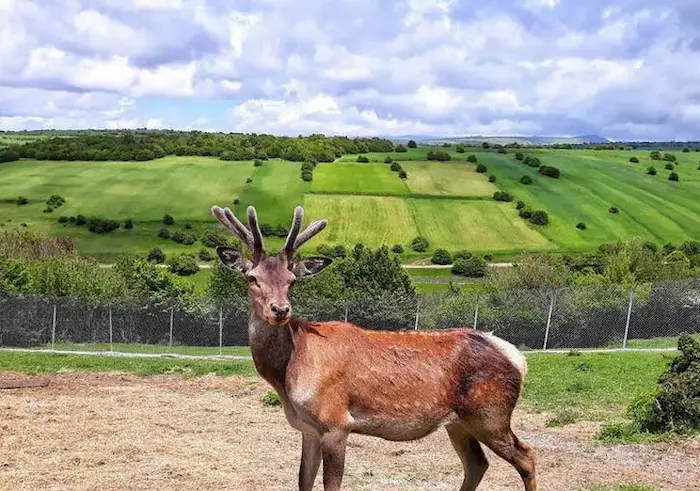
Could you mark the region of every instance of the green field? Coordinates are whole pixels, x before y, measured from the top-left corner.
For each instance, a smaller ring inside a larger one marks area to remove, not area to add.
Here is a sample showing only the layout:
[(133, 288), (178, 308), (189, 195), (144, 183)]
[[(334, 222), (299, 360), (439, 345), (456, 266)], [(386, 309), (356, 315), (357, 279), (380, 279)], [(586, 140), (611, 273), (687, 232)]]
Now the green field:
[(413, 162), (402, 162), (402, 167), (406, 170), (408, 177), (406, 181), (411, 193), (418, 194), (445, 196), (478, 197), (491, 197), (498, 189), (495, 184), (489, 182), (484, 174), (476, 173), (474, 164), (459, 162), (441, 162), (415, 161)]
[(334, 163), (318, 164), (313, 174), (312, 192), (335, 194), (386, 195), (406, 195), (410, 193), (403, 180), (399, 178), (396, 172), (392, 172), (388, 164), (335, 163)]

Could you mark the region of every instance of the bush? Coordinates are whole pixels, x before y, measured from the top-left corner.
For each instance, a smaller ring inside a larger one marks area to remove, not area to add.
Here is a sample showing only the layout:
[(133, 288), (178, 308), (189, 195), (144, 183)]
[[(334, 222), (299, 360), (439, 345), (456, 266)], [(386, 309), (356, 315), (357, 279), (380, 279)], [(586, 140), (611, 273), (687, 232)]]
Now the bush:
[(127, 230), (129, 230), (133, 229), (134, 226), (133, 219), (129, 218), (130, 219), (126, 219), (124, 222), (123, 228)]
[(175, 242), (182, 244), (185, 240), (186, 236), (183, 232), (179, 231), (177, 231), (171, 235), (171, 240)]
[(69, 222), (69, 218), (65, 216), (62, 216), (58, 218), (58, 223), (65, 223)]
[(384, 163), (390, 164), (394, 161), (393, 160), (390, 156), (386, 156), (384, 160)]
[(499, 201), (508, 202), (512, 202), (513, 200), (513, 196), (509, 193), (505, 191), (498, 191), (494, 193), (493, 198), (494, 200)]
[(171, 272), (180, 276), (189, 276), (199, 272), (199, 266), (194, 255), (190, 254), (181, 254), (173, 257), (168, 261), (170, 273)]
[(542, 164), (539, 158), (532, 156), (528, 155), (523, 161), (523, 163), (531, 167), (535, 168), (539, 168)]
[(483, 164), (478, 164), (476, 167), (476, 172), (479, 173), (486, 173), (487, 171), (487, 167)]
[(369, 163), (369, 158), (363, 155), (361, 155), (357, 157), (357, 162), (360, 163)]
[(688, 153), (690, 152), (690, 148), (686, 147), (684, 147), (682, 151), (684, 153)]
[(233, 204), (236, 205), (238, 205), (240, 202), (241, 201), (237, 198), (233, 200)]
[(54, 210), (54, 208), (50, 206), (48, 206), (43, 209), (44, 214), (45, 213), (52, 213)]
[(427, 160), (434, 161), (449, 161), (451, 160), (451, 156), (449, 153), (442, 151), (429, 151), (427, 155)]
[(466, 250), (461, 250), (454, 254), (453, 258), (454, 262), (460, 259), (466, 260), (472, 257), (472, 253)]
[(407, 178), (407, 174), (405, 170), (401, 169), (398, 174), (399, 177), (403, 179), (405, 179)]
[(147, 258), (148, 261), (154, 262), (158, 264), (165, 262), (166, 258), (166, 254), (159, 248), (154, 248), (149, 251)]
[(314, 163), (310, 162), (304, 162), (303, 164), (302, 162), (301, 169), (303, 173), (303, 171), (307, 171), (312, 172), (313, 171), (315, 167)]
[(312, 172), (307, 171), (303, 171), (301, 174), (301, 177), (303, 181), (310, 182), (313, 180), (313, 176)]
[(653, 176), (657, 174), (655, 167), (651, 166), (647, 168), (647, 174)]
[(49, 197), (46, 202), (47, 205), (53, 208), (57, 208), (61, 206), (65, 203), (65, 199), (59, 195), (55, 194)]
[(16, 201), (16, 205), (19, 206), (21, 206), (29, 203), (29, 199), (23, 196), (19, 196)]
[(507, 152), (507, 151), (504, 147), (500, 147), (497, 149), (497, 153), (502, 154), (506, 154)]
[(397, 172), (401, 170), (402, 170), (402, 168), (399, 162), (395, 161), (393, 162), (392, 163), (390, 169), (393, 171)]
[(637, 157), (633, 156), (634, 157), (630, 157), (629, 162), (634, 163), (639, 163), (639, 159)]
[(461, 144), (457, 144), (455, 148), (455, 151), (458, 153), (465, 153), (466, 149), (465, 145)]
[(392, 252), (397, 253), (395, 254), (400, 254), (404, 253), (404, 248), (401, 244), (397, 244), (392, 247)]
[(429, 242), (426, 238), (419, 236), (413, 239), (411, 243), (411, 248), (416, 252), (425, 252), (429, 247)]
[(558, 168), (550, 166), (543, 165), (539, 167), (539, 173), (545, 176), (553, 178), (559, 178), (560, 176), (560, 172)]
[(84, 225), (88, 223), (88, 219), (84, 216), (80, 214), (76, 216), (75, 220), (75, 224), (76, 226), (80, 226)]
[(278, 394), (275, 392), (268, 390), (262, 400), (263, 405), (269, 407), (274, 407), (281, 406), (281, 400)]
[(488, 179), (490, 183), (496, 182), (497, 179), (495, 175), (491, 174), (493, 175), (490, 175)]
[(193, 227), (192, 223), (188, 222), (186, 222), (183, 227), (186, 230), (191, 230)]
[(471, 154), (465, 159), (469, 162), (473, 163), (477, 163), (477, 159), (476, 155), (472, 154)]
[(679, 175), (675, 172), (671, 172), (669, 175), (668, 180), (678, 182), (679, 180)]
[(158, 233), (158, 237), (166, 239), (170, 239), (171, 235), (170, 231), (168, 228), (164, 227), (160, 229)]
[(676, 162), (677, 159), (676, 159), (675, 155), (669, 153), (665, 153), (663, 159), (663, 160), (671, 162)]
[(490, 148), (490, 144), (487, 142), (482, 142), (482, 144), (481, 145), (483, 149), (488, 149)]
[(11, 162), (19, 160), (21, 157), (20, 152), (13, 148), (6, 148), (4, 149), (0, 149), (0, 162)]
[(609, 208), (609, 213), (613, 214), (617, 214), (619, 213), (619, 209), (618, 208), (613, 206)]
[(521, 200), (518, 200), (516, 204), (516, 209), (519, 210), (520, 210), (526, 206), (525, 202)]
[(521, 183), (525, 185), (529, 185), (532, 184), (533, 180), (529, 175), (523, 175), (520, 180)]
[(488, 268), (486, 261), (482, 258), (473, 254), (469, 259), (460, 258), (455, 260), (451, 270), (453, 274), (468, 277), (481, 277), (485, 276)]
[(253, 182), (253, 179), (251, 178), (247, 178), (246, 180), (246, 184), (247, 182), (248, 184)]
[(635, 401), (628, 410), (641, 431), (656, 433), (668, 432), (687, 433), (700, 430), (700, 342), (696, 341), (688, 333), (683, 333), (679, 338), (678, 343), (679, 355), (671, 362), (667, 371), (659, 379), (659, 386), (651, 397)]
[(214, 248), (218, 246), (224, 246), (229, 244), (228, 240), (230, 235), (222, 229), (209, 229), (205, 231), (199, 241), (205, 246), (210, 248)]
[(184, 238), (182, 242), (185, 245), (191, 245), (195, 243), (196, 239), (193, 235), (189, 234), (185, 234)]
[(674, 170), (675, 167), (673, 163), (670, 162), (666, 163), (665, 166), (664, 166), (666, 170)]
[(582, 230), (586, 230), (587, 227), (585, 223), (583, 222), (579, 222), (576, 226), (577, 229)]
[(209, 249), (205, 248), (201, 248), (198, 253), (198, 256), (200, 260), (207, 262), (214, 260), (214, 255)]
[(515, 157), (516, 160), (521, 161), (524, 159), (524, 154), (521, 152), (516, 152)]
[(652, 151), (650, 154), (650, 158), (653, 160), (661, 160), (661, 156), (659, 151)]
[(417, 143), (413, 140), (409, 140), (407, 144), (408, 148), (417, 148)]
[(530, 222), (536, 225), (545, 225), (549, 223), (548, 214), (542, 210), (538, 210), (533, 212), (531, 217), (529, 219)]
[(452, 263), (452, 258), (448, 251), (444, 249), (436, 249), (433, 254), (430, 261), (434, 264), (443, 265), (447, 265)]
[(259, 167), (263, 165), (263, 161), (259, 159), (255, 159), (254, 162), (254, 167)]
[(97, 217), (93, 217), (88, 220), (88, 230), (91, 232), (100, 234), (104, 233), (108, 233), (119, 228), (120, 226), (119, 222), (115, 220), (104, 218)]
[(519, 216), (522, 218), (526, 219), (530, 219), (534, 213), (533, 209), (529, 206), (524, 206), (526, 207), (521, 208), (519, 212)]
[(398, 153), (404, 153), (408, 151), (406, 147), (402, 144), (398, 144), (394, 150)]
[(172, 226), (175, 222), (174, 218), (170, 215), (169, 214), (165, 214), (163, 217), (162, 222), (166, 225)]

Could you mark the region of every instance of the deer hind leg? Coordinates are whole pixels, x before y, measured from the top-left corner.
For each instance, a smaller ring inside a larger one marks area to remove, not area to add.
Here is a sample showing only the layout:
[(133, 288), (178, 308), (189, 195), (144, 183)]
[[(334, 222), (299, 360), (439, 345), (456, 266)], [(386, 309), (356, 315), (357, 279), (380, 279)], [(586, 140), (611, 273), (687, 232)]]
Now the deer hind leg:
[(318, 436), (310, 433), (302, 433), (302, 453), (299, 471), (299, 491), (311, 491), (321, 463), (322, 457), (320, 440)]
[(472, 437), (461, 423), (457, 423), (446, 427), (451, 441), (462, 463), (465, 475), (463, 483), (459, 491), (475, 491), (479, 485), (489, 465), (488, 461), (478, 440)]
[(534, 453), (530, 445), (524, 442), (520, 441), (510, 428), (505, 431), (479, 439), (495, 453), (515, 467), (519, 473), (525, 485), (525, 491), (537, 491)]
[(323, 477), (324, 491), (340, 491), (344, 472), (346, 448), (348, 434), (345, 430), (339, 429), (334, 429), (320, 436), (320, 442), (323, 464)]

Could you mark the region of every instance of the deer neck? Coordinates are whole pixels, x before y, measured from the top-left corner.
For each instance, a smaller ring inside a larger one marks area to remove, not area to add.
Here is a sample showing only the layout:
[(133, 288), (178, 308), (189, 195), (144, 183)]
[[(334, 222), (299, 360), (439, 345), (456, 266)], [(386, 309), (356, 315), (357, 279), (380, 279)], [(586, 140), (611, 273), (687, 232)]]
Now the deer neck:
[(249, 322), (249, 342), (254, 363), (259, 374), (279, 392), (284, 392), (287, 366), (292, 355), (293, 347), (291, 333), (288, 326), (273, 326), (269, 324), (252, 310)]

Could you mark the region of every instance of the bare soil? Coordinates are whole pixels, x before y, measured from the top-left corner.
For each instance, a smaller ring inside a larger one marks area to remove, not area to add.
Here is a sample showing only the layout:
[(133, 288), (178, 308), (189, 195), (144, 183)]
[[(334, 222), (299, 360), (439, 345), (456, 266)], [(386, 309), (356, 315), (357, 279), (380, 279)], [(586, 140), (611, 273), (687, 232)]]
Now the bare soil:
[[(295, 490), (301, 436), (288, 426), (281, 409), (262, 406), (261, 399), (267, 389), (265, 382), (239, 377), (186, 379), (179, 376), (139, 377), (131, 375), (65, 373), (53, 376), (48, 387), (3, 390), (0, 394), (0, 490), (26, 491), (141, 490), (263, 490)], [(700, 481), (700, 439), (671, 444), (603, 447), (592, 442), (598, 424), (581, 423), (561, 428), (545, 428), (548, 415), (517, 412), (514, 421), (515, 433), (535, 446), (538, 458), (538, 478), (541, 489), (549, 491), (570, 491), (590, 485), (629, 482), (648, 483), (663, 490), (692, 491)], [(353, 435), (350, 440), (344, 484), (347, 490), (397, 491), (421, 489), (458, 490), (462, 477), (461, 466), (444, 431), (439, 431), (417, 442), (399, 443)], [(498, 491), (523, 489), (516, 471), (487, 450), (491, 466), (480, 489)], [(315, 489), (322, 489), (319, 476)]]

